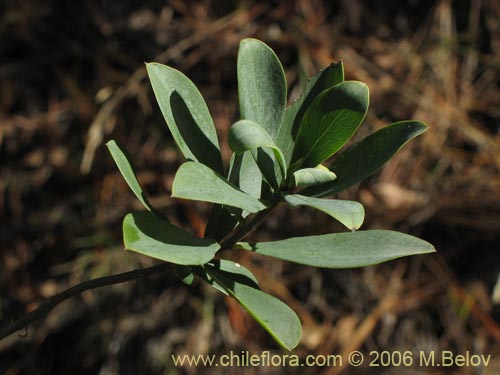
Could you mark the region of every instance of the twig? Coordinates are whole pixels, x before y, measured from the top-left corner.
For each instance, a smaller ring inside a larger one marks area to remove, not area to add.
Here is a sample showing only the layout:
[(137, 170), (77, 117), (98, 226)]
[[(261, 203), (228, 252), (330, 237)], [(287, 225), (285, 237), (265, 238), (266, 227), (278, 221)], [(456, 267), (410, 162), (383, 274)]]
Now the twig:
[(226, 250), (230, 249), (239, 241), (252, 232), (257, 229), (263, 221), (267, 219), (271, 213), (275, 208), (278, 205), (279, 201), (277, 201), (272, 203), (269, 207), (262, 211), (258, 213), (246, 222), (244, 222), (239, 226), (237, 227), (231, 232), (220, 242), (221, 250)]
[[(56, 306), (61, 302), (85, 291), (101, 287), (139, 279), (148, 277), (155, 274), (163, 272), (171, 268), (171, 263), (162, 263), (151, 267), (99, 278), (87, 281), (74, 286), (62, 292), (51, 297), (45, 301), (36, 309), (26, 314), (13, 323), (4, 327), (0, 328), (0, 340), (1, 340), (14, 333), (21, 330), (31, 323), (42, 318)], [(279, 203), (278, 197), (273, 197), (271, 205), (266, 209), (260, 212), (245, 223), (232, 231), (220, 244), (222, 250), (230, 249), (234, 244), (253, 231), (265, 220)]]
[(142, 269), (135, 270), (127, 272), (95, 279), (83, 282), (51, 297), (42, 303), (39, 307), (23, 316), (15, 322), (0, 329), (0, 341), (13, 333), (21, 330), (31, 323), (42, 318), (46, 315), (56, 306), (61, 302), (85, 291), (101, 287), (125, 282), (145, 278), (169, 270), (173, 266), (169, 263), (163, 263), (158, 265)]

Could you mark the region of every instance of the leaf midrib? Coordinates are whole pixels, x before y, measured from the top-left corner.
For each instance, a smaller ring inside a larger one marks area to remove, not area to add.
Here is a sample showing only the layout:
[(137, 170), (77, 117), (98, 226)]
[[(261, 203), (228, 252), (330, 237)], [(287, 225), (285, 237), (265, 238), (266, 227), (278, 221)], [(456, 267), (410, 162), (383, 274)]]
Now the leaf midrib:
[[(320, 135), (309, 149), (309, 150), (305, 156), (303, 157), (303, 161), (305, 162), (316, 146), (321, 139), (329, 130), (333, 124), (342, 113), (343, 111), (344, 113), (345, 109), (341, 109), (339, 112), (331, 122), (331, 125), (326, 127), (323, 131), (321, 135)], [(321, 117), (325, 117), (327, 115), (325, 115)], [(337, 150), (333, 151), (334, 152)]]

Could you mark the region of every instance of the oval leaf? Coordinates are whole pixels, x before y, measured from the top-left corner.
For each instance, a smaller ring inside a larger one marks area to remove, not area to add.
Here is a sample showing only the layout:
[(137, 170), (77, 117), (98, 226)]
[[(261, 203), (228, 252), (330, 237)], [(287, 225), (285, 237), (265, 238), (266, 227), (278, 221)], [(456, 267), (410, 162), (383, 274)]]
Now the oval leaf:
[(237, 68), (238, 86), (238, 90), (241, 118), (251, 120), (259, 124), (269, 133), (273, 140), (276, 140), (277, 136), (284, 114), (286, 103), (286, 82), (284, 72), (281, 64), (275, 53), (264, 43), (255, 39), (248, 38), (241, 41), (238, 54)]
[(216, 130), (207, 106), (201, 94), (192, 81), (179, 71), (164, 65), (156, 63), (147, 63), (146, 67), (157, 101), (169, 128), (177, 144), (185, 158), (197, 161), (206, 165), (218, 173), (223, 173), (223, 169)]
[(319, 164), (339, 150), (352, 136), (361, 124), (367, 112), (369, 99), (368, 87), (364, 83), (353, 81), (345, 81), (323, 92), (315, 99), (307, 110), (300, 125), (293, 154), (292, 161), (299, 168), (313, 167)]
[(232, 125), (229, 131), (228, 138), (228, 143), (231, 149), (237, 153), (242, 153), (246, 151), (251, 151), (259, 167), (263, 173), (271, 172), (274, 176), (274, 165), (270, 171), (260, 162), (262, 159), (258, 157), (257, 148), (271, 148), (275, 158), (278, 162), (283, 179), (286, 175), (286, 162), (280, 149), (275, 144), (273, 140), (266, 130), (256, 123), (249, 120), (241, 120)]
[(256, 198), (240, 190), (209, 168), (197, 162), (185, 162), (178, 170), (175, 176), (172, 191), (173, 197), (217, 203), (242, 209), (252, 213), (260, 211), (267, 207)]
[(215, 241), (207, 239), (200, 238), (173, 225), (167, 221), (150, 212), (139, 212), (135, 213), (130, 213), (125, 216), (123, 223), (123, 232), (125, 248), (151, 257), (181, 265), (196, 265), (205, 264), (213, 258), (220, 247)]
[(137, 179), (132, 162), (124, 149), (114, 140), (110, 140), (106, 145), (112, 156), (122, 175), (130, 188), (135, 195), (141, 202), (147, 210), (154, 211), (143, 192), (141, 187)]
[(236, 280), (212, 268), (206, 267), (205, 269), (216, 282), (226, 290), (229, 295), (236, 299), (249, 314), (273, 337), (276, 342), (284, 348), (290, 350), (296, 347), (299, 342), (301, 335), (301, 324), (299, 319), (295, 313), (290, 307), (280, 300), (258, 289)]
[(315, 98), (322, 92), (327, 89), (336, 85), (344, 80), (344, 71), (342, 62), (333, 63), (328, 67), (318, 73), (307, 81), (300, 97), (295, 101), (286, 109), (283, 121), (280, 128), (276, 143), (283, 153), (288, 163), (291, 158), (296, 136), (299, 128), (300, 123), (303, 117), (305, 112)]
[(297, 194), (285, 196), (285, 200), (293, 207), (302, 206), (308, 206), (321, 211), (329, 215), (339, 221), (349, 229), (354, 231), (360, 228), (364, 220), (364, 216), (365, 214), (363, 206), (359, 203), (354, 201), (340, 200), (313, 198)]
[(329, 268), (349, 268), (369, 266), (405, 256), (429, 253), (435, 251), (434, 247), (429, 243), (416, 237), (398, 232), (385, 230), (370, 230), (346, 233), (337, 233), (313, 236), (298, 237), (277, 241), (252, 244), (246, 243), (240, 243), (241, 247), (256, 253), (310, 266)]
[(294, 172), (293, 174), (294, 186), (301, 186), (305, 187), (312, 186), (332, 181), (336, 179), (336, 175), (332, 172), (327, 169), (317, 168), (305, 168)]
[(374, 173), (382, 166), (410, 140), (421, 134), (427, 130), (428, 126), (422, 122), (409, 120), (391, 124), (375, 132), (356, 144), (352, 146), (335, 159), (329, 168), (337, 174), (337, 180), (302, 190), (300, 194), (312, 196), (324, 196), (334, 194), (344, 190), (368, 177)]

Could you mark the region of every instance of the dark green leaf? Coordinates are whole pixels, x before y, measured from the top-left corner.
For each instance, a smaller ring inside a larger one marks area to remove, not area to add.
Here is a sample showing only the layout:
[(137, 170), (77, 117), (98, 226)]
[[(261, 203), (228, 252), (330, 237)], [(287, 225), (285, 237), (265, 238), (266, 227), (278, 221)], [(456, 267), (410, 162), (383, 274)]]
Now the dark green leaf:
[(424, 123), (417, 121), (401, 121), (385, 127), (375, 132), (356, 144), (352, 146), (340, 155), (329, 167), (337, 176), (336, 180), (331, 182), (308, 188), (302, 191), (301, 194), (312, 196), (324, 196), (334, 194), (343, 190), (359, 182), (373, 174), (395, 154), (400, 150), (402, 146), (415, 137), (426, 131), (428, 127)]
[(234, 215), (223, 205), (215, 204), (212, 209), (209, 219), (206, 226), (205, 231), (204, 237), (214, 239), (219, 242), (221, 240), (235, 227), (238, 222), (238, 218)]
[(242, 283), (230, 277), (224, 272), (220, 272), (215, 269), (209, 267), (205, 267), (208, 273), (216, 282), (220, 286), (231, 296), (236, 299), (251, 316), (274, 338), (276, 342), (286, 349), (291, 350), (297, 346), (301, 336), (301, 324), (299, 319), (292, 309), (280, 300), (254, 287), (250, 286), (246, 283)]
[(275, 53), (264, 43), (255, 39), (243, 39), (240, 44), (237, 65), (238, 87), (240, 110), (242, 119), (252, 120), (260, 125), (269, 133), (273, 140), (276, 140), (277, 136), (284, 114), (286, 103), (286, 82), (284, 72), (280, 62)]
[(192, 285), (192, 284), (194, 280), (194, 275), (191, 267), (190, 266), (178, 265), (174, 265), (174, 271), (176, 275), (181, 281), (187, 285)]
[(312, 103), (304, 115), (297, 136), (292, 159), (293, 169), (313, 167), (319, 164), (339, 150), (352, 136), (361, 124), (367, 112), (369, 99), (368, 87), (361, 82), (351, 81), (345, 81), (321, 93)]
[(169, 128), (179, 148), (186, 158), (203, 163), (219, 173), (223, 173), (222, 161), (216, 132), (213, 121), (206, 104), (198, 89), (184, 74), (170, 67), (156, 63), (146, 64), (148, 74), (158, 103)]
[(151, 257), (181, 265), (196, 265), (206, 263), (212, 259), (220, 247), (215, 241), (206, 239), (199, 238), (173, 225), (167, 221), (150, 212), (139, 212), (126, 215), (123, 222), (123, 232), (125, 247), (130, 250), (147, 255)]
[(215, 271), (222, 274), (228, 278), (254, 288), (259, 288), (257, 279), (255, 277), (248, 269), (239, 264), (229, 260), (219, 259), (214, 259), (202, 268), (197, 268), (195, 271), (198, 276), (215, 288), (228, 296), (228, 293), (225, 288), (216, 281), (207, 271)]
[(394, 231), (382, 230), (370, 230), (345, 233), (337, 233), (313, 236), (297, 237), (279, 241), (258, 243), (254, 244), (244, 243), (239, 244), (243, 248), (261, 254), (297, 263), (316, 267), (333, 268), (348, 268), (361, 267), (380, 263), (405, 256), (435, 252), (434, 248), (430, 243), (415, 237)]
[(185, 162), (178, 170), (175, 176), (172, 191), (172, 197), (217, 203), (233, 207), (237, 207), (252, 213), (257, 212), (266, 208), (258, 199), (244, 192), (228, 182), (228, 181), (204, 165), (196, 162)]
[(285, 199), (292, 207), (303, 206), (309, 206), (330, 215), (351, 230), (356, 230), (360, 228), (364, 220), (364, 207), (359, 203), (354, 201), (314, 198), (296, 194), (292, 195), (286, 195)]
[(106, 144), (112, 156), (122, 175), (130, 188), (135, 195), (141, 202), (147, 210), (154, 211), (143, 192), (141, 187), (137, 179), (132, 162), (131, 161), (125, 150), (121, 148), (115, 140), (110, 140)]
[(333, 63), (327, 68), (323, 70), (307, 81), (307, 82), (300, 97), (292, 103), (290, 107), (286, 109), (282, 125), (281, 125), (276, 143), (283, 152), (287, 163), (291, 160), (292, 154), (295, 139), (302, 119), (306, 110), (317, 96), (325, 90), (336, 85), (344, 80), (344, 74), (342, 61), (337, 63)]

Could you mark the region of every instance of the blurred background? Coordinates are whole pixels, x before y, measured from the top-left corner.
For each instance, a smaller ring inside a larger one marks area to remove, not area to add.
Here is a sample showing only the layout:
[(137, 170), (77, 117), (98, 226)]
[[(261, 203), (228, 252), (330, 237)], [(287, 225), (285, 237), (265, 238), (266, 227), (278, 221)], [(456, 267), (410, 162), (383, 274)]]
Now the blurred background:
[[(427, 122), (431, 129), (405, 147), (381, 172), (338, 196), (362, 202), (368, 214), (364, 227), (395, 229), (421, 237), (433, 243), (439, 254), (403, 259), (374, 267), (352, 270), (314, 269), (242, 254), (234, 257), (257, 275), (262, 288), (288, 303), (300, 316), (304, 333), (296, 354), (341, 354), (356, 350), (441, 351), (493, 355), (490, 367), (392, 369), (346, 368), (232, 368), (238, 374), (322, 373), (331, 374), (500, 374), (500, 213), (500, 3), (496, 0), (411, 0), (404, 2), (346, 0), (248, 1), (78, 1), (5, 0), (0, 3), (0, 317), (1, 327), (36, 307), (45, 298), (85, 280), (153, 265), (154, 260), (122, 250), (121, 220), (128, 211), (141, 208), (114, 165), (103, 144), (112, 137), (122, 143), (133, 157), (142, 183), (155, 206), (178, 225), (201, 234), (210, 209), (206, 205), (170, 199), (173, 175), (182, 161), (154, 99), (143, 62), (158, 61), (182, 70), (200, 88), (215, 121), (226, 162), (230, 155), (225, 139), (229, 126), (238, 118), (236, 64), (239, 40), (256, 36), (274, 49), (285, 67), (291, 101), (298, 96), (305, 79), (334, 61), (343, 60), (347, 79), (361, 80), (370, 87), (371, 109), (357, 136), (361, 138), (395, 120), (416, 119)], [(170, 354), (224, 354), (243, 351), (281, 350), (235, 303), (200, 283), (189, 288), (167, 274), (87, 292), (58, 306), (44, 319), (0, 342), (0, 374), (172, 374), (219, 373), (207, 368), (173, 368)], [(324, 214), (305, 209), (294, 210), (282, 208), (252, 237), (264, 240), (327, 232), (339, 229)]]

